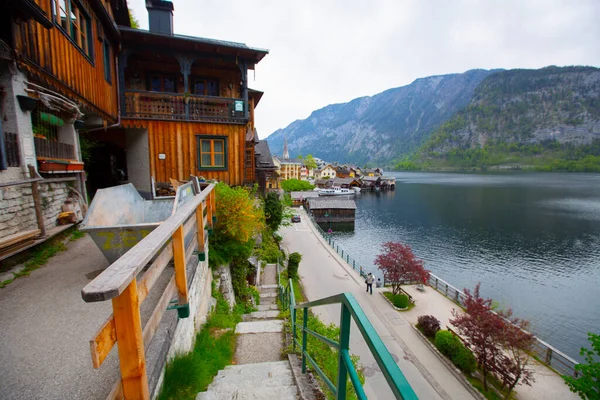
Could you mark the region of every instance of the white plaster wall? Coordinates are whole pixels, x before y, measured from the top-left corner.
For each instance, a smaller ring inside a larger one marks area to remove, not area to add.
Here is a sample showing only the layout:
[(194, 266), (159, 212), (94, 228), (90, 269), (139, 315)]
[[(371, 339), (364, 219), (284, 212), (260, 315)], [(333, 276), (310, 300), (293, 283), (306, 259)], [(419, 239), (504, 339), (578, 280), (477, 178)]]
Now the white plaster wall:
[(146, 129), (126, 129), (126, 151), (128, 179), (144, 197), (151, 194), (150, 162), (149, 155), (148, 132)]
[(4, 88), (6, 95), (4, 102), (3, 117), (3, 128), (5, 132), (17, 133), (18, 135), (21, 147), (21, 179), (28, 176), (27, 165), (32, 165), (37, 169), (37, 163), (33, 135), (31, 119), (31, 113), (22, 111), (18, 102), (17, 95), (27, 95), (25, 88), (26, 76), (15, 68), (15, 72), (6, 70), (0, 75), (0, 85)]

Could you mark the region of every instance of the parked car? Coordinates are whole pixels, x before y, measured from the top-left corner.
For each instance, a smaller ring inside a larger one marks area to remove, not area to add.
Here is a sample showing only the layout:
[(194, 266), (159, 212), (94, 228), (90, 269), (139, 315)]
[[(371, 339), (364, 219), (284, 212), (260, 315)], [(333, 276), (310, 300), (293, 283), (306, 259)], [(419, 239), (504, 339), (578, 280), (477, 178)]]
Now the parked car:
[(301, 222), (301, 219), (299, 215), (294, 215), (291, 219), (292, 222), (295, 223)]

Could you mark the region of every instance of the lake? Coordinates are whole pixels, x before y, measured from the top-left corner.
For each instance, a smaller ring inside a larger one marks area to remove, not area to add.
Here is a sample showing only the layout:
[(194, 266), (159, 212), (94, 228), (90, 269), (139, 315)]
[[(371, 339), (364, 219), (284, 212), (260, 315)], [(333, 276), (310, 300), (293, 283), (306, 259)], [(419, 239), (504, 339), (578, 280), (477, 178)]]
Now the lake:
[(600, 333), (600, 174), (518, 173), (463, 174), (455, 173), (406, 173), (391, 174), (397, 177), (396, 191), (363, 193), (356, 197), (357, 207), (355, 229), (350, 232), (334, 232), (333, 237), (340, 246), (367, 269), (381, 276), (372, 264), (382, 242), (397, 241), (410, 245), (415, 253), (434, 274), (459, 288), (472, 288), (481, 281), (481, 295), (495, 299), (502, 308), (512, 308), (517, 316), (530, 319), (535, 335), (579, 361), (579, 347), (588, 346), (587, 332)]

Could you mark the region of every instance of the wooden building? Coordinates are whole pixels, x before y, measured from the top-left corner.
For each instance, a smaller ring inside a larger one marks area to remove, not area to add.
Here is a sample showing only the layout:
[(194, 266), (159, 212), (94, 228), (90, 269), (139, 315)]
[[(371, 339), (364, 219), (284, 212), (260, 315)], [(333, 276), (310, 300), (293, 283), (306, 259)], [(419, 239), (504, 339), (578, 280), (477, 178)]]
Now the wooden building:
[[(41, 231), (41, 236), (52, 233), (56, 227), (57, 216), (62, 210), (61, 203), (74, 193), (74, 189), (84, 196), (83, 161), (78, 132), (82, 129), (112, 125), (119, 120), (115, 55), (120, 43), (120, 35), (116, 25), (129, 25), (129, 17), (125, 0), (11, 0), (2, 2), (0, 18), (0, 191), (4, 192), (4, 199), (20, 196), (16, 206), (11, 208), (10, 219), (0, 223), (0, 237), (37, 228)], [(32, 219), (33, 208), (23, 206), (35, 203), (35, 215)], [(35, 191), (29, 183), (34, 181), (38, 187)], [(39, 207), (38, 200), (47, 203), (45, 207)]]
[(121, 123), (107, 132), (97, 133), (95, 139), (110, 143), (124, 154), (122, 169), (126, 171), (127, 178), (143, 195), (150, 196), (152, 177), (157, 182), (167, 182), (171, 179), (184, 180), (193, 175), (225, 182), (232, 185), (252, 184), (256, 181), (255, 147), (258, 140), (253, 112), (262, 96), (262, 92), (250, 89), (248, 85), (248, 74), (268, 52), (240, 43), (174, 34), (173, 28), (173, 3), (167, 1), (149, 0), (147, 4), (150, 22), (149, 31), (119, 26), (122, 43), (118, 61), (119, 106), (121, 111)]
[(334, 187), (347, 188), (361, 187), (362, 183), (360, 180), (353, 178), (344, 178), (336, 177), (332, 182)]
[(301, 206), (310, 199), (312, 198), (316, 198), (320, 197), (318, 191), (291, 191), (290, 194), (293, 206)]
[(256, 145), (255, 150), (256, 178), (260, 189), (263, 194), (274, 191), (278, 191), (280, 188), (277, 168), (274, 163), (268, 144), (266, 140), (262, 140)]
[(317, 223), (327, 223), (350, 222), (354, 222), (355, 218), (356, 206), (355, 200), (351, 199), (329, 198), (318, 197), (308, 199), (308, 210), (313, 216)]

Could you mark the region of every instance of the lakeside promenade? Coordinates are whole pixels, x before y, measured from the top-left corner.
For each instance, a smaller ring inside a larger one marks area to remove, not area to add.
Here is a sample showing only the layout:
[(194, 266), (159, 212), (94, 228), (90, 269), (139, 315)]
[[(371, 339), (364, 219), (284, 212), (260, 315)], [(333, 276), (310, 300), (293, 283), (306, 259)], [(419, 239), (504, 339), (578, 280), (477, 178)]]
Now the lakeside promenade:
[[(421, 398), (467, 399), (475, 397), (422, 340), (411, 326), (419, 315), (430, 314), (435, 315), (445, 327), (451, 315), (451, 310), (457, 306), (441, 294), (428, 287), (424, 293), (410, 287), (406, 288), (417, 301), (417, 306), (408, 312), (396, 312), (378, 293), (382, 289), (374, 289), (373, 297), (365, 293), (363, 279), (326, 242), (317, 232), (302, 208), (298, 212), (302, 217), (302, 222), (282, 229), (284, 247), (290, 252), (297, 251), (303, 255), (299, 272), (308, 300), (313, 300), (342, 292), (352, 292), (388, 348), (398, 358), (398, 365), (417, 394)], [(541, 364), (535, 364), (535, 381), (532, 387), (520, 385), (516, 388), (517, 398), (529, 400), (544, 398), (577, 399), (578, 396), (570, 392), (559, 376)], [(350, 347), (351, 352), (360, 356), (362, 364), (365, 368), (365, 389), (369, 398), (385, 399), (393, 398), (382, 375), (377, 369), (358, 330), (353, 326)], [(314, 309), (324, 322), (339, 325), (339, 309), (333, 305)]]

